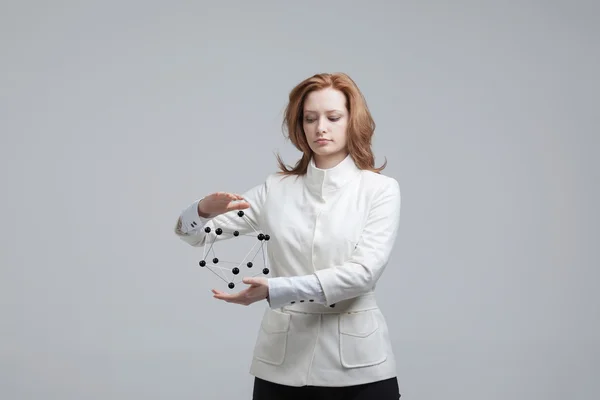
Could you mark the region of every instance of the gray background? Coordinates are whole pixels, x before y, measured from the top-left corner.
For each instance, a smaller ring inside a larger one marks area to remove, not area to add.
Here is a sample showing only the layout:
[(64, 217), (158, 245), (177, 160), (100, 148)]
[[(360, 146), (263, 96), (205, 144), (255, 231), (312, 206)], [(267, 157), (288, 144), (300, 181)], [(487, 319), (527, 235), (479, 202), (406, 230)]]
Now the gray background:
[(364, 2), (258, 2), (106, 1), (84, 2), (2, 1), (0, 8), (0, 172), (2, 194), (0, 212), (0, 399), (249, 399), (253, 380), (247, 372), (264, 303), (244, 307), (213, 300), (209, 289), (224, 286), (216, 276), (196, 266), (202, 251), (180, 241), (171, 231), (180, 211), (195, 199), (213, 191), (245, 191), (276, 170), (274, 151), (293, 164), (300, 154), (282, 137), (280, 123), (288, 92), (299, 81), (317, 72), (345, 71), (352, 76), (363, 90), (377, 123), (374, 148), (378, 163), (390, 161), (385, 173), (399, 180), (403, 196), (401, 231), (390, 264), (377, 289), (392, 332), (403, 399), (599, 399), (600, 352), (598, 186), (599, 6), (591, 1), (520, 1)]

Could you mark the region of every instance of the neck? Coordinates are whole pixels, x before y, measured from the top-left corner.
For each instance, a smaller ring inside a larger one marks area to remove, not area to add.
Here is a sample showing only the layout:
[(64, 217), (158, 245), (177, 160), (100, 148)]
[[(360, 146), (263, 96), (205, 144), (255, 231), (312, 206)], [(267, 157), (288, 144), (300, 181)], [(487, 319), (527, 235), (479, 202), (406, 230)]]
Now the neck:
[(347, 157), (349, 153), (347, 152), (341, 152), (324, 156), (313, 153), (314, 162), (316, 167), (320, 169), (329, 169), (334, 167), (337, 165)]
[[(356, 165), (351, 157), (347, 155), (343, 158), (340, 156), (314, 157), (314, 153), (308, 165), (304, 181), (310, 191), (322, 201), (326, 201), (335, 196), (339, 189), (360, 175), (360, 170)], [(321, 164), (317, 167), (317, 159)]]

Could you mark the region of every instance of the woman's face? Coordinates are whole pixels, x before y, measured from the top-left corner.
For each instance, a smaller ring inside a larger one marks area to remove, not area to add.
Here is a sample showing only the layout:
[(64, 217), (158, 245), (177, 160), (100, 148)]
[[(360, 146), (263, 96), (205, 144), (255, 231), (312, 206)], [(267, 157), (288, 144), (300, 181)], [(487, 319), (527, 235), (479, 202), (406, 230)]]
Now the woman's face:
[(349, 115), (346, 106), (346, 100), (345, 96), (341, 91), (331, 88), (327, 88), (322, 90), (310, 92), (304, 102), (304, 112), (303, 126), (304, 132), (309, 145), (314, 153), (315, 161), (318, 168), (329, 168), (335, 165), (346, 157), (348, 153), (347, 148), (347, 128)]

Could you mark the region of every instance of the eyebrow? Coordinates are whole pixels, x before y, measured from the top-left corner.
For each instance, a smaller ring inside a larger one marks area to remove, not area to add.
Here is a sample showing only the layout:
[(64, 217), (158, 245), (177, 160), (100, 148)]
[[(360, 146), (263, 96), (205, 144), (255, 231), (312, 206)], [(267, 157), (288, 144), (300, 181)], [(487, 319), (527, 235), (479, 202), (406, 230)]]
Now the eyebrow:
[[(342, 110), (332, 109), (330, 110), (326, 110), (327, 113), (334, 112), (342, 112)], [(305, 110), (306, 113), (311, 112), (315, 113), (318, 111), (314, 110), (307, 110), (309, 109)]]

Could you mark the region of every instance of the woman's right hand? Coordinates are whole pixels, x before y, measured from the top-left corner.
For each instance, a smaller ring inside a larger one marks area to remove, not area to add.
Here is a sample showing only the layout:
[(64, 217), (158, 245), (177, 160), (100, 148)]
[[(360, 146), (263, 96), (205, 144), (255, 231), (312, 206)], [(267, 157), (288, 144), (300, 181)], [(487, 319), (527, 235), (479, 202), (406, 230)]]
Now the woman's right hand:
[(210, 217), (214, 217), (229, 211), (246, 209), (250, 207), (250, 204), (244, 200), (242, 196), (238, 194), (223, 192), (216, 192), (204, 197), (198, 204), (198, 214), (202, 217), (206, 218)]

